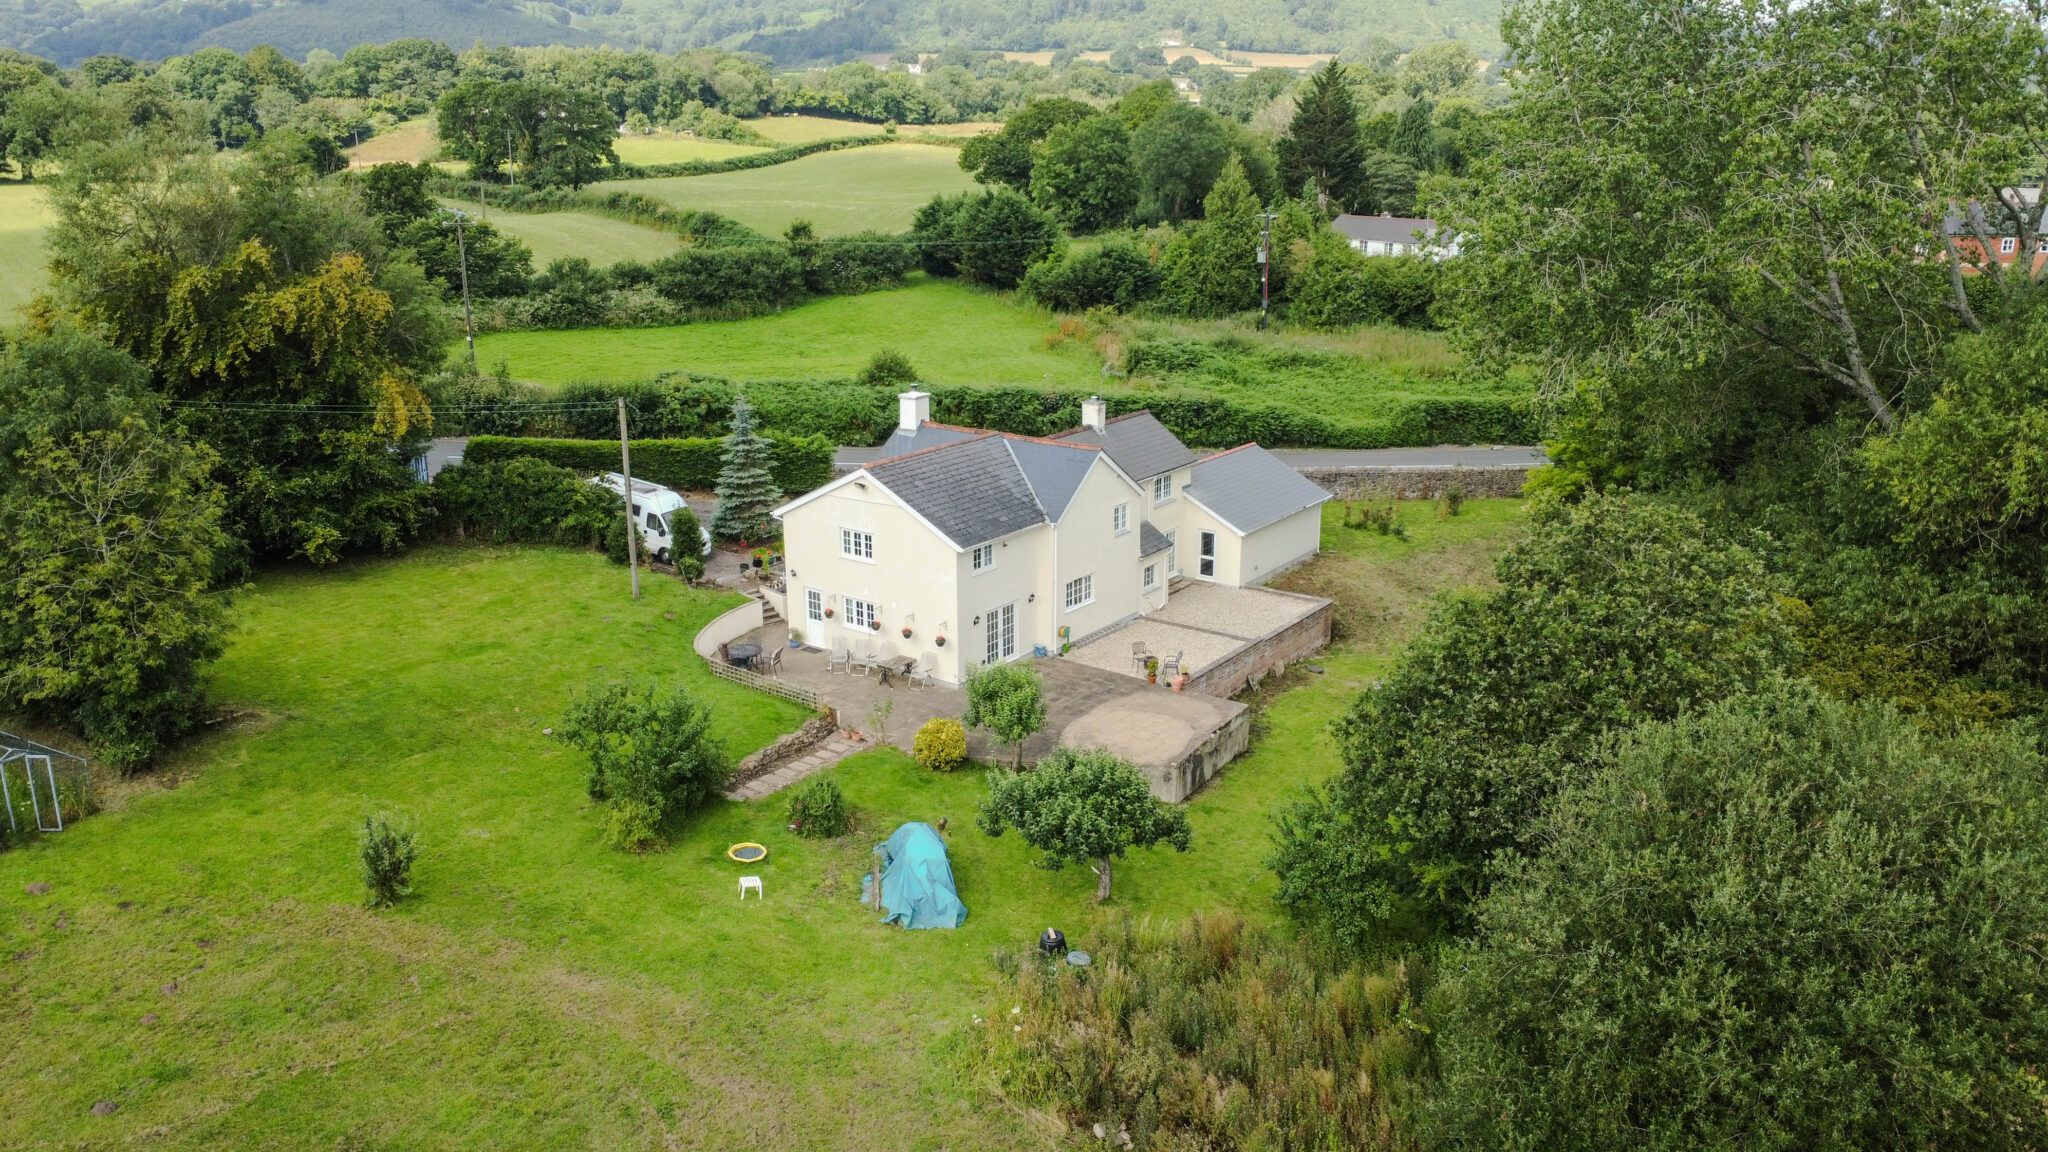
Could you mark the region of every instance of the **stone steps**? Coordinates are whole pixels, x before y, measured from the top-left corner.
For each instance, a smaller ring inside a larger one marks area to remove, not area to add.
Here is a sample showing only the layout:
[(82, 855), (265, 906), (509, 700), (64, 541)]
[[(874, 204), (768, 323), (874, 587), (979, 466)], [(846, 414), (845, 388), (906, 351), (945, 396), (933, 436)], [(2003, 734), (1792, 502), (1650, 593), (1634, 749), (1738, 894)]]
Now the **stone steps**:
[(773, 771), (749, 781), (726, 793), (727, 798), (738, 801), (751, 800), (770, 795), (836, 764), (846, 757), (872, 746), (849, 740), (842, 735), (835, 735), (806, 754), (781, 766)]

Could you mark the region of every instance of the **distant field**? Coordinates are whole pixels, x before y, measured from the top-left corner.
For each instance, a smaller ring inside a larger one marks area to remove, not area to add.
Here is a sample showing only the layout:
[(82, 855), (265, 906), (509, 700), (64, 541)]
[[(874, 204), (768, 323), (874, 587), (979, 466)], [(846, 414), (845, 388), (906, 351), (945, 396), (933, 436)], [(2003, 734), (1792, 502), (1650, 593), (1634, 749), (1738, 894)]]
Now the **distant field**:
[(17, 312), (47, 281), (45, 234), (55, 218), (43, 190), (32, 185), (0, 182), (0, 326), (12, 325), (20, 319)]
[(653, 197), (681, 208), (716, 211), (767, 234), (780, 234), (793, 219), (809, 219), (821, 234), (841, 234), (872, 228), (898, 232), (908, 228), (915, 210), (936, 194), (972, 190), (978, 186), (957, 166), (958, 153), (950, 148), (906, 143), (881, 145), (824, 153), (769, 167), (701, 176), (606, 182), (595, 186), (601, 190), (625, 190)]
[(901, 127), (900, 131), (908, 135), (923, 135), (954, 138), (965, 138), (1000, 129), (1003, 125), (997, 121), (970, 121), (947, 124), (907, 125)]
[[(1036, 51), (1008, 51), (1001, 54), (1008, 60), (1036, 64), (1042, 66), (1049, 66), (1055, 53), (1053, 50), (1040, 50)], [(1109, 60), (1113, 54), (1108, 51), (1085, 51), (1080, 53), (1078, 58), (1084, 61), (1101, 62)]]
[(633, 330), (518, 331), (479, 336), (478, 361), (489, 366), (504, 361), (515, 378), (547, 384), (596, 379), (645, 379), (663, 371), (686, 371), (748, 379), (848, 376), (885, 348), (902, 352), (926, 379), (942, 383), (991, 383), (1084, 386), (1099, 379), (1099, 361), (1090, 346), (1066, 343), (1050, 348), (1058, 327), (1049, 313), (951, 282), (925, 280), (897, 290), (818, 300), (772, 315), (744, 320)]
[[(599, 268), (625, 260), (649, 260), (665, 254), (679, 246), (678, 238), (668, 233), (598, 215), (578, 212), (529, 214), (499, 211), (485, 213), (490, 223), (501, 232), (525, 242), (533, 252), (533, 262), (536, 272), (558, 258), (583, 257)], [(474, 212), (477, 207), (471, 202), (443, 201), (451, 206)]]
[(700, 160), (721, 160), (762, 151), (759, 147), (722, 141), (666, 134), (643, 136), (623, 136), (615, 141), (615, 150), (622, 161), (633, 164), (650, 165)]
[(1243, 51), (1231, 54), (1257, 69), (1262, 67), (1308, 69), (1318, 67), (1335, 56), (1330, 53), (1287, 53)]
[(747, 126), (777, 145), (796, 145), (826, 139), (873, 134), (882, 130), (879, 125), (858, 121), (803, 115), (772, 115), (746, 121)]
[(432, 157), (438, 149), (438, 141), (433, 122), (429, 119), (421, 118), (402, 123), (366, 140), (360, 145), (347, 150), (350, 167), (366, 167), (384, 163), (418, 163)]

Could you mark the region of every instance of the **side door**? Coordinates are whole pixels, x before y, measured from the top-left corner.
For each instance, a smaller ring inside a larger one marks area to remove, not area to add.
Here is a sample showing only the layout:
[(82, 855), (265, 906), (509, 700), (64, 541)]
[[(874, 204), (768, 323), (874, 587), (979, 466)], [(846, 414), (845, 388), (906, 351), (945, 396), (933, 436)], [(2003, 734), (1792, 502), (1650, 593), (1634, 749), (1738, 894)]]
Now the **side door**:
[(803, 635), (805, 644), (811, 648), (827, 648), (824, 609), (824, 595), (820, 589), (810, 588), (805, 590), (805, 610), (803, 620)]
[(1207, 530), (1200, 532), (1199, 541), (1198, 573), (1201, 578), (1212, 579), (1216, 576), (1216, 558), (1217, 538), (1215, 533)]

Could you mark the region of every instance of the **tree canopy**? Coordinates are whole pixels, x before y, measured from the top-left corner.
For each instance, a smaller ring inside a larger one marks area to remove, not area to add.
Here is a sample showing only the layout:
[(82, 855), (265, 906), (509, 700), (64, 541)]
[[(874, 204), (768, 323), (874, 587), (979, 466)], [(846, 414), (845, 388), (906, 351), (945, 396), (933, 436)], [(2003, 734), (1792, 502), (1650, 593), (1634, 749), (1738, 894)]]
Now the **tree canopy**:
[(1111, 894), (1113, 861), (1131, 849), (1167, 844), (1182, 852), (1189, 850), (1192, 834), (1185, 809), (1152, 797), (1143, 774), (1128, 762), (1100, 749), (1077, 750), (1060, 746), (1039, 761), (1028, 774), (996, 768), (989, 776), (989, 795), (979, 814), (979, 826), (992, 837), (1014, 827), (1027, 843), (1040, 850), (1039, 866), (1057, 870), (1070, 863), (1089, 863), (1098, 875), (1096, 902), (1106, 901)]

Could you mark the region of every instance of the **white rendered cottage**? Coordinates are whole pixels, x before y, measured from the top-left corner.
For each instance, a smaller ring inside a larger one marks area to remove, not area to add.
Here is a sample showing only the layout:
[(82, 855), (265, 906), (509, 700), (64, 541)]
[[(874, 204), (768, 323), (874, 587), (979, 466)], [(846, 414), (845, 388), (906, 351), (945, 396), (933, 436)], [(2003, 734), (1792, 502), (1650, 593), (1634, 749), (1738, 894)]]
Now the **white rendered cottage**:
[(809, 646), (930, 659), (938, 679), (957, 685), (970, 664), (1005, 662), (1044, 648), (1048, 653), (1164, 607), (1174, 576), (1235, 586), (1258, 583), (1316, 553), (1324, 491), (1254, 444), (1200, 459), (1146, 411), (1109, 420), (1100, 398), (1083, 403), (1083, 426), (1052, 438), (1028, 437), (931, 423), (928, 394), (912, 391), (899, 396), (899, 423), (876, 461), (781, 506), (791, 627)]

